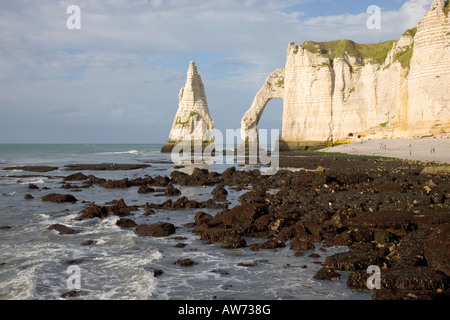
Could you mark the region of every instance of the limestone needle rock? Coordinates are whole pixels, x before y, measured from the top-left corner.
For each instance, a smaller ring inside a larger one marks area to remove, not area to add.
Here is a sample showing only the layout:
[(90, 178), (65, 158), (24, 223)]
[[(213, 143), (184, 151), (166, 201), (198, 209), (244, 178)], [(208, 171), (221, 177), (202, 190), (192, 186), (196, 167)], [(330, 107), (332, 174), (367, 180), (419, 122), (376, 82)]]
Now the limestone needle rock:
[(199, 143), (204, 147), (213, 142), (213, 136), (212, 132), (214, 123), (210, 116), (204, 86), (201, 77), (198, 72), (194, 61), (191, 60), (187, 74), (187, 78), (185, 86), (179, 91), (179, 104), (167, 142), (162, 148), (161, 152), (171, 152), (174, 146), (182, 141), (186, 142)]

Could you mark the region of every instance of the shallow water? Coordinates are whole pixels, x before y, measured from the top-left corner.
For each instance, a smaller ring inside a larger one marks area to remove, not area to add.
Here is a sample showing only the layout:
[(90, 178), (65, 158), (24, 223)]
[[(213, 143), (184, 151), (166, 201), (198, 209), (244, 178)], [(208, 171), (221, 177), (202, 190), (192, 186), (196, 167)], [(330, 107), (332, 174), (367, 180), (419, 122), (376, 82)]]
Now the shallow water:
[[(160, 145), (0, 145), (0, 169), (11, 166), (32, 165), (58, 166), (59, 170), (41, 174), (22, 171), (0, 171), (0, 226), (10, 226), (10, 229), (0, 229), (0, 299), (62, 299), (61, 294), (71, 290), (72, 268), (79, 272), (80, 294), (71, 299), (285, 299), (371, 299), (371, 291), (349, 289), (346, 284), (347, 274), (343, 272), (341, 280), (332, 282), (313, 279), (313, 274), (322, 267), (313, 261), (324, 261), (325, 256), (348, 250), (342, 247), (326, 248), (326, 252), (318, 251), (322, 244), (317, 244), (315, 251), (321, 258), (310, 258), (308, 251), (303, 257), (295, 257), (289, 247), (273, 250), (250, 251), (248, 247), (237, 249), (223, 249), (217, 244), (205, 244), (183, 224), (193, 222), (197, 209), (185, 209), (174, 211), (157, 210), (155, 215), (143, 216), (143, 210), (136, 211), (130, 218), (139, 223), (171, 222), (179, 228), (173, 236), (162, 238), (148, 238), (137, 236), (132, 229), (121, 228), (116, 225), (117, 217), (112, 216), (102, 220), (98, 219), (74, 221), (79, 211), (87, 206), (82, 200), (102, 205), (112, 200), (123, 198), (127, 205), (141, 205), (147, 202), (161, 203), (170, 198), (174, 200), (180, 197), (158, 197), (137, 193), (137, 187), (122, 189), (106, 189), (96, 186), (76, 192), (60, 188), (62, 179), (55, 178), (75, 173), (63, 170), (64, 164), (109, 162), (120, 163), (147, 163), (152, 166), (146, 169), (127, 171), (84, 171), (86, 175), (90, 174), (107, 179), (116, 179), (163, 175), (169, 175), (173, 168), (168, 155), (159, 153)], [(210, 199), (212, 188), (175, 186), (189, 199), (201, 201)], [(58, 204), (41, 201), (42, 196), (49, 193), (70, 193), (80, 200), (74, 204)], [(56, 223), (64, 224), (80, 232), (74, 235), (60, 235), (55, 231), (46, 230), (49, 226)], [(244, 192), (228, 189), (230, 208), (238, 204), (237, 198)], [(189, 258), (198, 263), (194, 266), (182, 267), (174, 263), (180, 258)], [(223, 164), (203, 167), (220, 172), (230, 165)], [(157, 277), (153, 276), (153, 269), (163, 269), (163, 274)], [(30, 190), (26, 187), (31, 183), (38, 185), (41, 190)], [(26, 193), (32, 194), (36, 199), (23, 200)], [(238, 266), (239, 263), (256, 263), (253, 267)], [(248, 245), (262, 240), (246, 238)], [(200, 209), (213, 215), (220, 210)], [(81, 245), (87, 240), (94, 240), (94, 245)], [(20, 178), (26, 174), (38, 175), (30, 178)], [(185, 248), (174, 247), (178, 243), (185, 243)], [(192, 166), (178, 170), (192, 171)], [(183, 239), (173, 239), (174, 235)]]

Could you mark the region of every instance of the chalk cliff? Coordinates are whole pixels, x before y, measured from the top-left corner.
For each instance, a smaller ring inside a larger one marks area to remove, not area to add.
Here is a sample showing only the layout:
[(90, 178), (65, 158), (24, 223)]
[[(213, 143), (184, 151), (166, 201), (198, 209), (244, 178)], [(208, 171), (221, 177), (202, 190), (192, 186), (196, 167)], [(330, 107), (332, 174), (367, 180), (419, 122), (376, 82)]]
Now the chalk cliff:
[(182, 141), (200, 142), (203, 146), (207, 145), (213, 141), (212, 131), (214, 126), (214, 123), (210, 116), (204, 86), (194, 61), (191, 60), (187, 74), (187, 78), (185, 86), (179, 91), (179, 104), (167, 142), (162, 148), (161, 152), (171, 152), (174, 146)]
[(363, 139), (396, 138), (413, 138), (425, 136), (450, 137), (450, 40), (449, 1), (435, 0), (430, 9), (416, 28), (406, 31), (399, 40), (373, 44), (358, 44), (348, 40), (325, 42), (306, 41), (301, 45), (296, 45), (292, 42), (288, 45), (286, 65), (270, 74), (266, 81), (241, 121), (241, 133), (243, 141), (253, 139), (248, 135), (249, 129), (256, 129), (260, 118), (268, 101), (275, 98), (283, 98), (283, 112), (280, 145), (281, 149), (293, 149), (307, 146), (326, 145)]

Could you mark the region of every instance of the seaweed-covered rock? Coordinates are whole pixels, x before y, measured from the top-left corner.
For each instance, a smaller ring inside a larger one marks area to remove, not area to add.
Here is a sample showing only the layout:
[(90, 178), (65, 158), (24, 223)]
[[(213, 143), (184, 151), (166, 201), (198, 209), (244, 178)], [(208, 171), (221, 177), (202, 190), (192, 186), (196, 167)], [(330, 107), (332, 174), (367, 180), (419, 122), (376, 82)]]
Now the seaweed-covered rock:
[(47, 228), (49, 230), (54, 230), (58, 232), (59, 232), (60, 235), (69, 235), (78, 234), (79, 232), (71, 228), (61, 224), (54, 224)]
[(246, 243), (245, 239), (244, 239), (239, 236), (236, 235), (232, 236), (228, 236), (221, 240), (221, 247), (224, 248), (232, 249), (246, 247), (247, 244)]
[(300, 250), (304, 251), (307, 250), (311, 250), (315, 249), (315, 247), (313, 243), (308, 241), (305, 241), (301, 239), (295, 238), (297, 239), (293, 239), (290, 244), (290, 249), (295, 250)]
[(142, 236), (153, 237), (165, 237), (175, 233), (176, 229), (174, 225), (170, 223), (164, 222), (159, 222), (151, 225), (145, 224), (138, 225), (135, 230), (135, 233)]
[(351, 251), (347, 252), (339, 253), (329, 256), (325, 259), (324, 266), (325, 267), (333, 269), (345, 271), (349, 271), (365, 269), (372, 265), (382, 265), (383, 261), (381, 257), (375, 254), (370, 252), (356, 251)]
[(341, 275), (333, 270), (334, 269), (326, 268), (320, 268), (313, 277), (314, 278), (320, 280), (329, 280), (336, 281), (340, 280)]
[(49, 201), (58, 203), (73, 202), (71, 203), (78, 201), (73, 195), (67, 194), (62, 194), (50, 193), (52, 194), (45, 195), (42, 199), (42, 201)]
[[(443, 290), (447, 289), (450, 283), (448, 277), (443, 272), (437, 271), (427, 267), (404, 267), (406, 268), (394, 269), (381, 269), (381, 287), (385, 289), (410, 290), (433, 290), (435, 291), (439, 289)], [(358, 270), (351, 273), (347, 281), (347, 284), (352, 287), (367, 288), (367, 280), (370, 275), (364, 270)]]
[(134, 227), (137, 225), (134, 221), (128, 218), (121, 218), (116, 222), (116, 226), (117, 225), (121, 227), (127, 228)]
[(450, 224), (445, 224), (443, 225), (439, 225), (432, 229), (432, 232), (427, 243), (424, 248), (424, 256), (427, 261), (429, 266), (434, 269), (441, 271), (450, 276)]

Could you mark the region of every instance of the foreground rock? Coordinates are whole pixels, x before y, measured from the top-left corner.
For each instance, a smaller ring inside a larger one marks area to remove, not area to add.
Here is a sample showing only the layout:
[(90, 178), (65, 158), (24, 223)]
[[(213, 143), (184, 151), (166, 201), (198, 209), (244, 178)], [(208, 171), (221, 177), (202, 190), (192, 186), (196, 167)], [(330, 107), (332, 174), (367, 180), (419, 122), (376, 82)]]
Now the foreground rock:
[(112, 206), (102, 206), (94, 204), (91, 204), (87, 207), (79, 212), (79, 215), (73, 220), (82, 220), (89, 219), (98, 218), (102, 219), (107, 217), (112, 214), (112, 215), (116, 215), (120, 217), (129, 216), (131, 211), (129, 205), (128, 207), (122, 198), (118, 200), (112, 201)]
[(49, 230), (54, 230), (58, 232), (59, 232), (60, 235), (69, 235), (78, 234), (79, 232), (71, 228), (61, 224), (54, 224), (47, 228)]
[(1, 170), (18, 170), (34, 172), (48, 172), (53, 171), (58, 169), (58, 167), (48, 166), (19, 166), (15, 167), (6, 167)]
[(135, 233), (142, 236), (151, 237), (165, 237), (175, 233), (176, 229), (174, 225), (170, 223), (163, 222), (159, 222), (151, 225), (145, 224), (138, 225), (135, 230)]
[(65, 165), (65, 170), (70, 171), (80, 171), (84, 170), (93, 171), (108, 171), (127, 170), (131, 170), (142, 169), (150, 167), (150, 165), (144, 164), (123, 164), (107, 163), (103, 163), (101, 164), (75, 164)]
[(42, 199), (42, 201), (49, 201), (58, 203), (62, 203), (69, 202), (73, 203), (78, 201), (73, 195), (67, 194), (59, 194), (53, 193), (51, 194), (45, 195)]
[[(421, 291), (439, 290), (441, 296), (447, 292), (450, 260), (448, 250), (450, 238), (450, 187), (447, 176), (433, 173), (433, 175), (421, 174), (424, 164), (359, 157), (306, 154), (299, 157), (295, 153), (281, 154), (280, 164), (317, 169), (320, 165), (326, 169), (318, 171), (294, 171), (281, 170), (271, 176), (263, 176), (256, 170), (238, 171), (233, 166), (219, 175), (198, 171), (196, 177), (214, 176), (217, 193), (224, 187), (247, 189), (239, 198), (241, 204), (231, 208), (226, 207), (214, 216), (201, 211), (196, 213), (191, 230), (207, 243), (214, 242), (225, 248), (239, 248), (244, 246), (244, 237), (261, 238), (260, 242), (251, 245), (249, 250), (278, 249), (289, 243), (290, 247), (297, 255), (315, 248), (314, 243), (320, 242), (328, 246), (347, 246), (350, 251), (329, 255), (323, 263), (323, 270), (315, 275), (317, 279), (337, 280), (339, 270), (350, 272), (352, 276), (349, 285), (365, 287), (364, 281), (368, 275), (366, 271), (369, 266), (375, 265), (386, 271), (386, 290), (409, 290), (416, 295)], [(173, 210), (190, 206), (196, 208), (199, 203), (192, 202), (184, 196), (175, 201), (167, 201), (157, 207)], [(185, 174), (174, 173), (171, 182), (197, 185), (202, 180)], [(379, 293), (376, 299), (389, 299), (389, 293)], [(404, 271), (404, 278), (398, 276)], [(417, 280), (422, 277), (424, 282)]]

